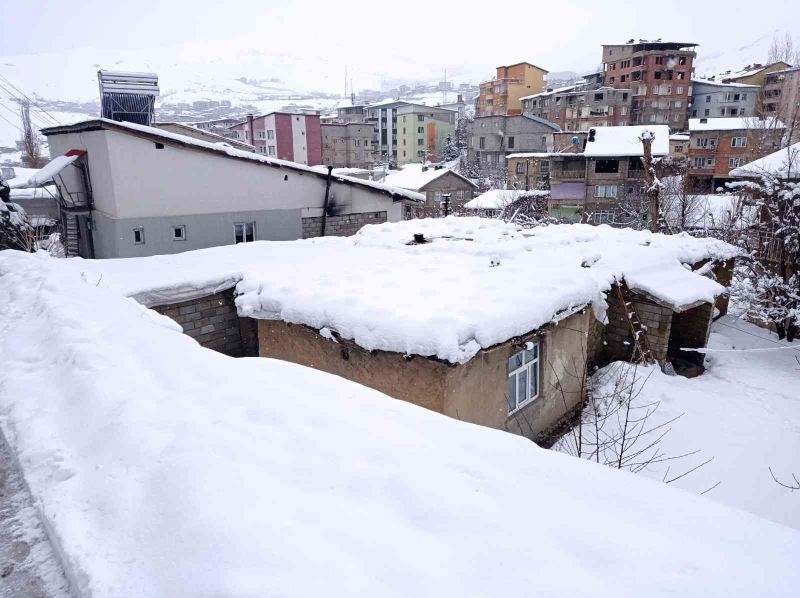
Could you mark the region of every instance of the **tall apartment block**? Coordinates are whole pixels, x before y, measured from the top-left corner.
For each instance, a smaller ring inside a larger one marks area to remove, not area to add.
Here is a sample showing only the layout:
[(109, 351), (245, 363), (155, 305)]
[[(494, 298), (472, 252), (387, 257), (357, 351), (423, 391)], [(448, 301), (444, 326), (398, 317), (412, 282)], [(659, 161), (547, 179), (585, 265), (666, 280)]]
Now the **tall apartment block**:
[(275, 112), (255, 117), (248, 116), (247, 120), (231, 127), (230, 130), (236, 132), (237, 138), (255, 146), (256, 152), (272, 157), (312, 166), (322, 164), (322, 145), (319, 115), (279, 112)]
[(545, 77), (548, 71), (526, 62), (512, 65), (497, 67), (495, 79), (481, 83), (479, 87), (479, 94), (476, 105), (476, 116), (505, 115), (522, 115), (522, 105), (521, 98), (544, 91), (545, 87)]
[(673, 130), (683, 130), (687, 125), (687, 117), (691, 94), (691, 83), (696, 44), (692, 43), (632, 40), (624, 44), (603, 45), (604, 84), (610, 87), (633, 90), (629, 124), (667, 124)]

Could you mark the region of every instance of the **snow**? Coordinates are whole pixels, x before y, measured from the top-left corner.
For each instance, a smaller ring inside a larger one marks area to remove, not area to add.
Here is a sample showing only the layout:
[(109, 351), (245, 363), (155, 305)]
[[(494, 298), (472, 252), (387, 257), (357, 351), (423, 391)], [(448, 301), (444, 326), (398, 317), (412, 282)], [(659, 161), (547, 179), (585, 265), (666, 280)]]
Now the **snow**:
[(800, 177), (800, 141), (786, 148), (779, 150), (740, 167), (734, 169), (730, 171), (730, 175), (736, 177), (747, 177), (768, 174), (781, 178), (796, 178)]
[(534, 197), (535, 196), (545, 197), (550, 195), (549, 191), (533, 190), (535, 191), (514, 190), (492, 189), (474, 198), (466, 203), (464, 207), (469, 210), (500, 210), (517, 200), (526, 196)]
[[(181, 301), (208, 294), (214, 289), (236, 287), (239, 315), (307, 325), (318, 330), (327, 327), (364, 348), (435, 357), (454, 363), (468, 362), (478, 351), (531, 331), (559, 318), (559, 312), (590, 303), (602, 314), (605, 303), (601, 293), (609, 289), (614, 280), (624, 276), (631, 288), (640, 285), (655, 297), (677, 307), (697, 301), (712, 301), (724, 288), (708, 278), (686, 271), (682, 262), (695, 263), (708, 258), (727, 259), (739, 251), (718, 240), (585, 225), (560, 225), (527, 230), (494, 219), (450, 217), (365, 226), (354, 237), (330, 237), (288, 242), (257, 242), (154, 257), (111, 260), (68, 260), (68, 266), (85, 273), (89, 280), (151, 305)], [(416, 233), (424, 234), (429, 243), (408, 246)], [(580, 266), (589, 255), (601, 257), (590, 269)], [(489, 268), (490, 256), (501, 260), (501, 267)], [(525, 298), (525, 302), (509, 301), (510, 294)]]
[(631, 126), (597, 127), (595, 131), (595, 141), (586, 143), (583, 154), (588, 157), (643, 156), (643, 150), (641, 140), (641, 135), (648, 131), (655, 135), (652, 145), (652, 155), (657, 156), (663, 156), (669, 154), (669, 127), (665, 125), (637, 125)]
[(526, 439), (453, 420), (320, 371), (270, 359), (234, 359), (202, 348), (169, 320), (80, 275), (70, 261), (5, 251), (0, 257), (0, 336), (4, 365), (0, 375), (0, 420), (77, 595), (98, 598), (122, 596), (373, 596), (377, 597), (537, 595), (560, 596), (790, 596), (800, 583), (796, 557), (800, 550), (800, 533), (650, 480), (541, 449)]
[(697, 118), (689, 119), (689, 132), (714, 131), (741, 130), (753, 129), (762, 130), (777, 129), (784, 128), (783, 123), (771, 117), (760, 119), (753, 117), (727, 117), (723, 118), (705, 118), (701, 119)]
[(64, 155), (54, 158), (37, 172), (30, 176), (27, 182), (26, 186), (36, 186), (43, 185), (49, 182), (65, 168), (76, 161), (80, 155), (76, 154), (74, 155)]
[[(668, 457), (697, 450), (701, 452), (684, 459), (649, 466), (642, 474), (661, 481), (668, 466), (673, 475), (686, 471), (713, 457), (713, 461), (672, 484), (697, 494), (719, 484), (705, 495), (726, 504), (795, 528), (800, 529), (800, 511), (797, 507), (798, 495), (776, 484), (769, 471), (770, 466), (780, 480), (791, 481), (791, 472), (800, 473), (797, 458), (800, 453), (800, 396), (797, 392), (799, 348), (780, 340), (767, 331), (727, 315), (713, 324), (706, 357), (706, 373), (696, 378), (688, 379), (678, 376), (667, 376), (655, 367), (640, 372), (642, 393), (637, 400), (640, 404), (660, 402), (651, 423), (654, 427), (679, 416), (659, 447)], [(605, 375), (619, 365), (605, 367)], [(595, 379), (603, 379), (603, 371)]]
[[(394, 171), (389, 171), (382, 182), (393, 187), (397, 187), (414, 191), (421, 191), (430, 183), (451, 172), (460, 178), (464, 178), (448, 169), (442, 168), (437, 169), (433, 167), (424, 168), (422, 164), (413, 163), (403, 166), (400, 170)], [(466, 179), (462, 179), (473, 186), (475, 185)]]
[(724, 84), (720, 79), (720, 81), (704, 79), (694, 79), (691, 83), (696, 84), (711, 85), (716, 87), (725, 88), (748, 88), (754, 90), (758, 90), (760, 86), (750, 84), (730, 82)]
[(22, 187), (26, 185), (29, 178), (33, 175), (38, 172), (39, 169), (14, 166), (14, 177), (6, 180), (6, 182), (11, 189)]

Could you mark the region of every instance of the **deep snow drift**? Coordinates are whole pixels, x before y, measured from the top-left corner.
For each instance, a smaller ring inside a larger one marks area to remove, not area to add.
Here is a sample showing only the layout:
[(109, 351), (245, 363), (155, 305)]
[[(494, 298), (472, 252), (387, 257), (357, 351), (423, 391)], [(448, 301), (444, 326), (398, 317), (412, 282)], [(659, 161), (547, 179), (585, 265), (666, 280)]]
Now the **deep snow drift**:
[(176, 323), (81, 275), (68, 261), (7, 251), (0, 255), (0, 346), (5, 362), (0, 374), (0, 419), (79, 593), (94, 596), (470, 596), (529, 595), (566, 596), (788, 596), (800, 586), (800, 533), (659, 483), (538, 448), (523, 438), (449, 419), (322, 372), (268, 359), (233, 359), (205, 349), (179, 331)]
[[(710, 257), (723, 259), (737, 254), (737, 249), (718, 240), (587, 225), (560, 225), (527, 230), (492, 219), (450, 217), (365, 226), (353, 237), (331, 237), (289, 242), (264, 242), (208, 249), (167, 256), (113, 260), (71, 260), (67, 263), (94, 282), (151, 305), (181, 301), (237, 284), (239, 315), (303, 324), (319, 329), (328, 328), (366, 348), (437, 357), (455, 363), (467, 362), (480, 350), (528, 332), (561, 317), (575, 307), (591, 303), (600, 319), (606, 303), (602, 295), (616, 279), (624, 276), (628, 284), (679, 308), (697, 301), (711, 301), (724, 290), (719, 284), (684, 267)], [(431, 242), (415, 245), (408, 244), (418, 232)]]

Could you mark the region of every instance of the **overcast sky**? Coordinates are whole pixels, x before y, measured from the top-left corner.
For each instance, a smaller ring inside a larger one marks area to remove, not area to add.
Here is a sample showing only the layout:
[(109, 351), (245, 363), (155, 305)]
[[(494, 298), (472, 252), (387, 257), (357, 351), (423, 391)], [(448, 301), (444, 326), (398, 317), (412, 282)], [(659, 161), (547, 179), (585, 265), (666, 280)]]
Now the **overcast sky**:
[(410, 0), (390, 2), (336, 0), (328, 2), (307, 1), (235, 0), (226, 3), (183, 0), (148, 2), (125, 0), (52, 0), (45, 3), (28, 0), (1, 0), (3, 29), (0, 39), (0, 55), (9, 56), (87, 46), (114, 49), (168, 47), (214, 40), (236, 40), (251, 47), (303, 57), (345, 55), (356, 70), (362, 58), (386, 55), (411, 61), (444, 64), (501, 64), (528, 60), (551, 70), (584, 70), (598, 65), (601, 43), (623, 42), (632, 37), (657, 38), (699, 43), (705, 51), (729, 50), (800, 22), (800, 0), (775, 0), (755, 4), (752, 0), (628, 2), (613, 0), (559, 0), (555, 2), (523, 1), (462, 3)]

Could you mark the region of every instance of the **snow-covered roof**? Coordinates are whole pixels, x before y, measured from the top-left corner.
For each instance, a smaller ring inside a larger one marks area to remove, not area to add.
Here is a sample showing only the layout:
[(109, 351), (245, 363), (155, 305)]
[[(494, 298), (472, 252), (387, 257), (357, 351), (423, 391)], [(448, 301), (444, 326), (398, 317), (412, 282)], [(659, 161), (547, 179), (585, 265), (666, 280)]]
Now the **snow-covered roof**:
[(388, 171), (382, 182), (393, 187), (398, 187), (414, 191), (422, 191), (427, 185), (445, 175), (450, 173), (457, 177), (473, 188), (478, 186), (461, 175), (449, 169), (445, 168), (425, 167), (421, 164), (412, 163), (404, 166), (399, 170), (393, 171)]
[(723, 88), (730, 88), (745, 89), (750, 88), (756, 91), (760, 86), (750, 84), (730, 82), (724, 83), (720, 81), (699, 78), (692, 80), (692, 84), (695, 85), (699, 84), (713, 86)]
[(670, 140), (677, 141), (689, 141), (690, 137), (691, 136), (687, 133), (676, 133), (670, 135)]
[(32, 186), (42, 185), (51, 181), (65, 168), (76, 161), (81, 154), (75, 154), (58, 156), (54, 158), (42, 168), (29, 177), (27, 185)]
[[(41, 130), (46, 136), (106, 128), (131, 133), (138, 132), (150, 136), (169, 140), (215, 152), (222, 155), (237, 159), (243, 159), (273, 166), (311, 173), (317, 176), (325, 177), (327, 173), (315, 167), (269, 157), (257, 153), (236, 149), (225, 143), (210, 142), (165, 130), (129, 122), (122, 122), (102, 118), (83, 121), (70, 125), (46, 128)], [(371, 181), (345, 176), (335, 176), (334, 180), (344, 183), (371, 188), (400, 199), (407, 199), (415, 201), (424, 201), (424, 195), (405, 189)]]
[[(152, 257), (117, 260), (70, 261), (99, 284), (134, 297), (148, 305), (182, 301), (236, 285), (239, 314), (260, 319), (279, 319), (320, 329), (326, 326), (365, 348), (435, 357), (458, 364), (469, 360), (479, 351), (544, 326), (569, 307), (592, 303), (601, 311), (604, 303), (601, 293), (623, 275), (629, 284), (678, 309), (700, 301), (711, 301), (724, 289), (716, 282), (686, 270), (680, 263), (735, 256), (738, 250), (717, 240), (584, 225), (562, 225), (526, 230), (492, 219), (450, 217), (365, 226), (354, 237), (333, 237), (287, 242), (259, 242)], [(424, 234), (431, 243), (408, 245), (416, 233)], [(587, 258), (600, 257), (590, 269), (580, 266)], [(503, 265), (491, 269), (488, 264), (494, 255)], [(525, 302), (507, 301), (511, 295), (525, 297)]]
[[(573, 596), (790, 596), (800, 585), (800, 536), (796, 531), (662, 483), (540, 448), (522, 437), (458, 421), (324, 372), (273, 359), (234, 359), (201, 347), (170, 320), (80, 275), (88, 261), (6, 251), (0, 254), (0, 348), (4, 357), (0, 378), (0, 406), (6, 438), (37, 505), (32, 517), (42, 517), (76, 595), (103, 598), (126, 596), (370, 596), (376, 598), (522, 595)], [(524, 292), (505, 293), (500, 303), (524, 308)], [(530, 516), (514, 516), (509, 505), (523, 505)], [(471, 308), (479, 313), (493, 306), (478, 304)]]
[(12, 200), (17, 199), (55, 199), (58, 195), (57, 188), (53, 185), (42, 187), (11, 188), (10, 195)]
[(739, 130), (752, 129), (757, 130), (780, 129), (784, 127), (783, 123), (773, 117), (768, 117), (764, 119), (760, 119), (755, 117), (726, 117), (722, 118), (697, 118), (689, 119), (689, 132), (714, 131)]
[(750, 177), (764, 175), (769, 175), (781, 178), (800, 178), (800, 141), (786, 148), (777, 151), (730, 171), (730, 175), (736, 177)]
[(586, 143), (583, 153), (586, 157), (643, 156), (643, 148), (640, 136), (645, 130), (654, 133), (654, 138), (652, 144), (652, 155), (657, 156), (664, 156), (669, 154), (669, 127), (665, 125), (637, 125), (635, 126), (621, 126), (599, 127), (595, 128), (595, 141)]
[(534, 197), (535, 196), (545, 197), (549, 195), (549, 191), (532, 190), (534, 191), (493, 189), (486, 192), (474, 198), (466, 203), (464, 207), (471, 210), (498, 209), (502, 209), (513, 202), (526, 196)]

